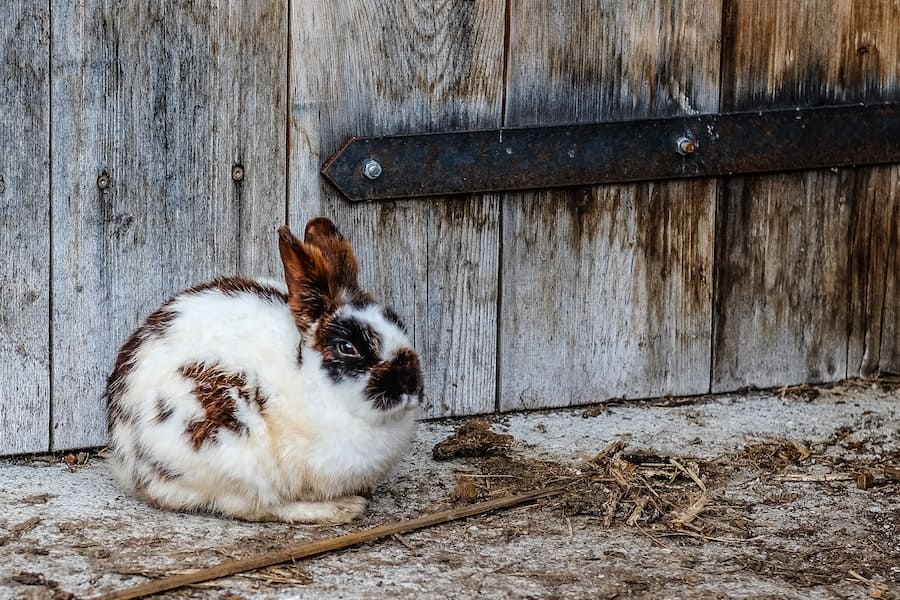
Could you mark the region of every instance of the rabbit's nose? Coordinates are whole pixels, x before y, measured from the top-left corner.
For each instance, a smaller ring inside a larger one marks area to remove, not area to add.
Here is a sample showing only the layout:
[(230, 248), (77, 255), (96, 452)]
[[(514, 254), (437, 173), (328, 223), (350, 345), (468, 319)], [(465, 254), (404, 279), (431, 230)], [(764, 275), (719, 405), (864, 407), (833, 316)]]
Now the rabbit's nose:
[(419, 359), (415, 352), (410, 349), (400, 349), (392, 361), (393, 368), (400, 386), (404, 393), (412, 395), (415, 394), (420, 394), (423, 386), (423, 378)]

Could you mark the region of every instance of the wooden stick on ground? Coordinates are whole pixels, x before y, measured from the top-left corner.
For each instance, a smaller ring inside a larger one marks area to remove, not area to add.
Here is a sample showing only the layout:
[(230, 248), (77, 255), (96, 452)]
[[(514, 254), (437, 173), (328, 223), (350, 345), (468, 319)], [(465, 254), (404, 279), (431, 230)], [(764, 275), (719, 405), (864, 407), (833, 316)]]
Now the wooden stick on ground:
[(486, 501), (459, 508), (429, 514), (413, 519), (391, 523), (333, 538), (310, 542), (248, 558), (224, 562), (214, 566), (167, 577), (141, 584), (119, 591), (97, 596), (96, 600), (130, 600), (186, 586), (261, 568), (297, 559), (326, 553), (397, 534), (428, 527), (522, 504), (562, 493), (566, 486), (557, 486), (510, 497)]

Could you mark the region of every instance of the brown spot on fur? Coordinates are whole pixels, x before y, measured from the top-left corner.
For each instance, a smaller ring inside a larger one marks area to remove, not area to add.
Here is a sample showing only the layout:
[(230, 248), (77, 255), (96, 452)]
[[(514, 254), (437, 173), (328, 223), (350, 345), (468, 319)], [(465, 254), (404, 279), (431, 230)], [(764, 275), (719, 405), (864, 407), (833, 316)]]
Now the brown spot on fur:
[[(169, 299), (156, 311), (147, 317), (143, 325), (133, 333), (119, 351), (113, 370), (107, 380), (106, 396), (108, 407), (108, 426), (111, 430), (114, 423), (126, 420), (134, 420), (134, 416), (126, 414), (125, 409), (121, 406), (120, 399), (125, 390), (127, 379), (134, 367), (136, 352), (146, 341), (160, 337), (164, 334), (177, 314), (170, 308), (181, 296), (197, 294), (210, 290), (216, 290), (228, 296), (233, 296), (243, 293), (252, 294), (269, 301), (287, 302), (287, 296), (280, 290), (249, 279), (238, 277), (222, 277), (190, 288)], [(158, 411), (159, 418), (163, 411)], [(158, 420), (165, 420), (168, 415)]]
[(159, 461), (152, 459), (149, 453), (143, 446), (135, 445), (134, 450), (136, 464), (131, 478), (134, 483), (135, 487), (138, 491), (143, 491), (153, 479), (165, 481), (171, 481), (182, 477), (182, 474)]
[(234, 296), (240, 294), (252, 294), (264, 299), (271, 301), (287, 301), (287, 296), (280, 290), (274, 287), (265, 285), (250, 279), (238, 277), (223, 277), (192, 287), (178, 295), (191, 295), (200, 293), (209, 290), (217, 290), (228, 296)]
[(193, 420), (188, 425), (186, 431), (195, 450), (201, 448), (205, 442), (213, 442), (221, 429), (226, 429), (240, 434), (246, 432), (247, 428), (245, 424), (238, 420), (236, 398), (240, 399), (249, 405), (255, 405), (262, 410), (267, 400), (257, 387), (250, 388), (243, 374), (229, 372), (214, 364), (194, 363), (180, 368), (178, 372), (194, 382), (193, 393), (205, 411), (204, 418)]
[(141, 327), (133, 333), (119, 351), (113, 370), (107, 379), (107, 386), (105, 394), (108, 406), (108, 426), (110, 431), (114, 423), (132, 418), (122, 406), (120, 401), (125, 389), (127, 379), (134, 367), (136, 354), (141, 345), (147, 341), (158, 337), (164, 334), (175, 315), (169, 308), (171, 300), (149, 316)]
[(182, 477), (182, 474), (159, 462), (155, 461), (150, 461), (148, 466), (153, 474), (160, 479), (164, 481), (171, 481)]
[(331, 354), (330, 348), (328, 343), (329, 341), (326, 334), (330, 324), (334, 317), (334, 314), (323, 317), (319, 323), (314, 336), (311, 341), (310, 346), (313, 350), (322, 355), (323, 359), (333, 358)]
[(154, 419), (157, 423), (161, 423), (170, 418), (174, 411), (174, 407), (168, 404), (162, 397), (156, 399), (156, 414)]
[(263, 408), (264, 409), (267, 401), (267, 397), (262, 393), (258, 387), (254, 387), (251, 394), (250, 399), (252, 403), (256, 405), (261, 412)]
[(358, 288), (350, 289), (345, 289), (341, 299), (344, 303), (357, 308), (362, 309), (374, 303), (374, 298), (368, 293)]

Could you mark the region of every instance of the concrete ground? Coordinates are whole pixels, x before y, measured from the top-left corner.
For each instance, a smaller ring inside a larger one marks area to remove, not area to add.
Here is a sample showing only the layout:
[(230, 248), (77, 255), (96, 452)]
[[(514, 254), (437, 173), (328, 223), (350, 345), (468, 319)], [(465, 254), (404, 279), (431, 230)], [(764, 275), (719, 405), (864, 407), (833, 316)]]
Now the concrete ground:
[(70, 598), (106, 593), (157, 577), (492, 497), (497, 497), (546, 484), (569, 483), (570, 491), (562, 497), (412, 533), (315, 558), (265, 569), (166, 594), (169, 598), (595, 598), (899, 598), (900, 572), (900, 390), (877, 384), (849, 383), (829, 389), (797, 389), (665, 402), (613, 403), (599, 407), (505, 415), (489, 419), (491, 430), (513, 438), (487, 438), (475, 455), (437, 462), (431, 449), (458, 429), (460, 421), (422, 423), (412, 454), (377, 490), (364, 520), (342, 527), (319, 527), (244, 523), (204, 515), (168, 513), (148, 507), (117, 490), (101, 454), (47, 456), (0, 460), (0, 598)]

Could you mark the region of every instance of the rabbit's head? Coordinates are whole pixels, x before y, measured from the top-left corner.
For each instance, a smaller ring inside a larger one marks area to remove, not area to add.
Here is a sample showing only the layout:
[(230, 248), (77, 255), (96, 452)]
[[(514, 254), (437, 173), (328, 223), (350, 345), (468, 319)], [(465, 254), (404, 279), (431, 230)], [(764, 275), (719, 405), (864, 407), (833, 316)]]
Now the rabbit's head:
[(319, 217), (307, 223), (303, 241), (299, 240), (284, 226), (279, 229), (279, 245), (288, 291), (288, 303), (304, 345), (321, 363), (320, 367), (335, 386), (343, 392), (340, 396), (359, 399), (363, 405), (356, 408), (382, 416), (404, 413), (419, 405), (423, 392), (423, 378), (419, 358), (412, 348), (403, 323), (394, 311), (377, 303), (370, 294), (360, 289), (357, 279), (358, 265), (351, 246), (329, 219)]

